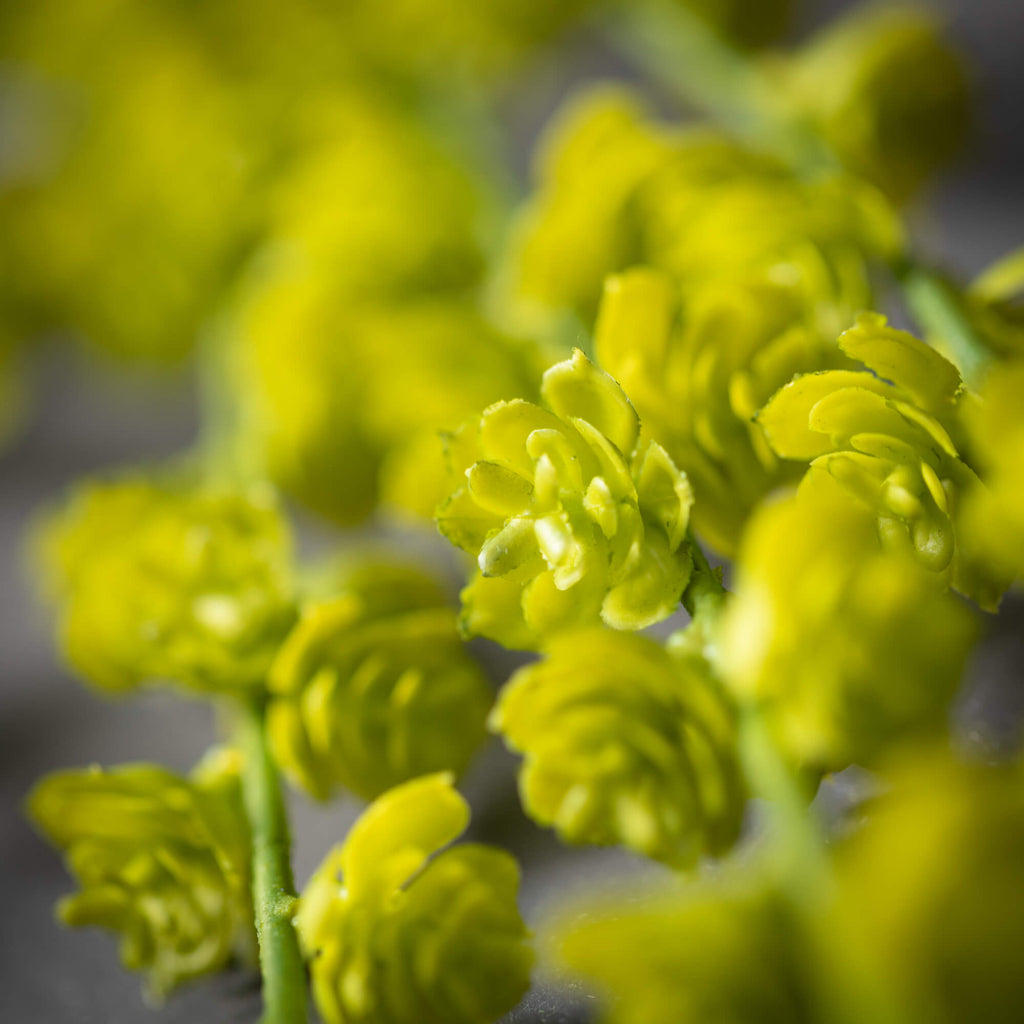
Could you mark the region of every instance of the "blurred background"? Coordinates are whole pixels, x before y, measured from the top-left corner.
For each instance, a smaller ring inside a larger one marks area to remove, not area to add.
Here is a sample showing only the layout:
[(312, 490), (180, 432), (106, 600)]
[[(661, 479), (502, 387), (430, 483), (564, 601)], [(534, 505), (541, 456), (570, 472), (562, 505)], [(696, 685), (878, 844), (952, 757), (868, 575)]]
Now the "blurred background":
[[(452, 0), (417, 3), (339, 5), (345, 15), (326, 17), (313, 3), (289, 4), (5, 1), (0, 20), (0, 411), (8, 438), (0, 455), (0, 865), (0, 1019), (114, 1024), (147, 1019), (136, 978), (121, 970), (108, 936), (59, 930), (50, 908), (71, 885), (58, 858), (32, 832), (18, 809), (30, 785), (47, 770), (97, 761), (155, 760), (185, 771), (215, 737), (209, 706), (160, 692), (125, 701), (99, 700), (70, 676), (55, 653), (51, 624), (28, 583), (23, 539), (32, 515), (85, 473), (173, 457), (211, 428), (208, 362), (217, 333), (261, 317), (259, 284), (269, 275), (297, 273), (289, 233), (297, 223), (315, 240), (322, 223), (338, 218), (362, 274), (339, 285), (338, 308), (373, 318), (365, 294), (402, 283), (458, 303), (484, 279), (479, 266), (501, 242), (505, 212), (528, 189), (531, 155), (549, 115), (579, 83), (597, 78), (642, 79), (607, 25), (582, 3), (495, 0), (492, 22), (481, 6)], [(921, 250), (966, 278), (1024, 241), (1024, 14), (1008, 0), (949, 0), (926, 5), (946, 16), (948, 38), (967, 60), (977, 117), (966, 146), (910, 215)], [(463, 787), (475, 807), (473, 837), (506, 845), (524, 864), (523, 908), (528, 921), (554, 899), (612, 873), (660, 870), (617, 852), (567, 851), (519, 813), (510, 758), (493, 743), (473, 767)], [(1024, 601), (1011, 595), (977, 653), (958, 711), (958, 730), (995, 754), (1016, 747), (1023, 704)], [(255, 1021), (260, 1003), (253, 976), (239, 970), (185, 989), (151, 1019), (166, 1022)], [(295, 796), (296, 879), (301, 883), (360, 810), (354, 798), (321, 808)], [(364, 123), (401, 134), (407, 149), (358, 166), (335, 143)], [(778, 43), (801, 39), (852, 5), (836, 0), (800, 0)], [(519, 1022), (587, 1020), (586, 1009), (537, 993), (508, 1019)], [(364, 525), (346, 543), (385, 534), (443, 561), (455, 585), (456, 563), (421, 534)], [(402, 249), (402, 227), (413, 214), (438, 235), (426, 257)], [(336, 534), (312, 513), (299, 512), (303, 546), (311, 554), (327, 548)], [(294, 483), (307, 508), (323, 513), (324, 496), (307, 480)], [(302, 294), (276, 309), (270, 326), (305, 314)], [(499, 680), (512, 662), (486, 645), (480, 649)], [(337, 523), (358, 521), (359, 509), (326, 510)], [(398, 199), (375, 199), (378, 182), (395, 188)], [(444, 211), (425, 209), (423, 197), (434, 194)], [(431, 132), (444, 140), (439, 157)]]

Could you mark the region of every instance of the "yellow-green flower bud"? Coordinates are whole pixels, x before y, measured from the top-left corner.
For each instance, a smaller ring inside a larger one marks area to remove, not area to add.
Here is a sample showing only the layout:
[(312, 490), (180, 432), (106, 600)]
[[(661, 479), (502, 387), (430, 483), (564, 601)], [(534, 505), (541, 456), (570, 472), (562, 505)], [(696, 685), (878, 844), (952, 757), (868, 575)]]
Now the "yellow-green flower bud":
[(463, 469), (465, 482), (438, 511), (439, 528), (452, 543), (476, 555), (479, 573), (463, 594), (463, 625), (468, 633), (485, 635), (510, 647), (536, 647), (557, 630), (603, 621), (616, 629), (639, 629), (668, 617), (676, 609), (693, 567), (686, 535), (693, 497), (686, 477), (657, 443), (641, 440), (638, 416), (619, 386), (577, 350), (571, 359), (549, 368), (540, 387), (545, 408), (523, 401), (497, 403), (485, 411), (478, 423), (467, 425), (452, 452), (456, 471)]
[(356, 822), (344, 843), (330, 852), (303, 891), (295, 924), (310, 967), (315, 1003), (326, 1024), (487, 1024), (512, 1008), (528, 988), (532, 954), (526, 943), (527, 932), (516, 907), (519, 873), (513, 857), (501, 850), (468, 842), (443, 849), (463, 832), (469, 821), (469, 807), (444, 774), (414, 780), (385, 793)]
[(491, 704), (490, 686), (458, 636), (455, 612), (447, 606), (433, 582), (412, 568), (370, 564), (354, 574), (341, 596), (309, 604), (277, 655), (269, 675), (268, 731), (276, 759), (292, 783), (323, 800), (339, 785), (369, 799), (414, 776), (444, 769), (461, 772), (484, 739), (486, 717)]
[(169, 681), (198, 691), (233, 691), (261, 685), (279, 643), (294, 619), (291, 591), (289, 535), (270, 490), (259, 487), (236, 493), (140, 478), (80, 486), (65, 508), (43, 523), (39, 539), (48, 584), (60, 610), (62, 642), (71, 664), (87, 681), (110, 692), (123, 692), (148, 682)]
[(1024, 941), (1024, 878), (1019, 868), (1024, 860), (1024, 781), (1019, 764), (1000, 767), (958, 764), (944, 751), (905, 762), (886, 776), (886, 791), (869, 806), (863, 826), (837, 853), (835, 904), (825, 922), (825, 930), (838, 944), (830, 959), (829, 985), (840, 1011), (832, 1018), (840, 1024), (899, 1019), (930, 1024), (958, 1024), (972, 1020), (1010, 1024), (1019, 1018), (1023, 987), (1016, 956)]
[(981, 486), (974, 472), (963, 462), (949, 431), (957, 429), (955, 414), (961, 391), (960, 375), (952, 364), (912, 335), (887, 327), (883, 316), (862, 313), (855, 326), (839, 337), (841, 350), (867, 367), (864, 371), (834, 370), (800, 376), (780, 390), (757, 416), (775, 453), (811, 464), (802, 487), (837, 489), (876, 514), (878, 534), (887, 546), (911, 551), (919, 563), (986, 608), (994, 608), (1006, 583), (985, 577), (960, 541), (959, 508), (964, 493)]
[(706, 287), (684, 303), (671, 276), (651, 268), (636, 268), (608, 278), (597, 322), (595, 346), (598, 361), (625, 387), (647, 427), (692, 481), (696, 498), (693, 514), (695, 529), (717, 550), (731, 555), (749, 513), (772, 488), (797, 479), (800, 470), (780, 459), (771, 449), (754, 417), (761, 405), (796, 373), (837, 363), (841, 357), (832, 344), (826, 348), (817, 333), (800, 324), (800, 308), (791, 289), (765, 280), (757, 284)]
[(675, 657), (651, 639), (595, 627), (561, 635), (549, 644), (543, 660), (519, 670), (505, 687), (491, 724), (526, 759), (519, 775), (524, 810), (539, 823), (556, 828), (560, 836), (571, 843), (621, 844), (677, 867), (690, 866), (702, 854), (717, 854), (728, 848), (737, 836), (746, 795), (737, 763), (735, 723), (731, 705), (706, 665), (692, 658)]
[(242, 808), (236, 757), (224, 750), (204, 760), (187, 780), (155, 765), (141, 764), (54, 773), (37, 784), (29, 799), (28, 814), (49, 840), (65, 854), (68, 869), (80, 885), (81, 891), (59, 902), (59, 918), (70, 927), (99, 926), (121, 934), (120, 955), (126, 969), (146, 972), (148, 989), (159, 999), (180, 982), (223, 968), (237, 952), (251, 957), (256, 947), (249, 884), (249, 832)]
[(968, 496), (963, 511), (964, 531), (983, 559), (987, 560), (992, 574), (1007, 580), (1024, 576), (1024, 403), (1024, 359), (991, 365), (977, 401), (965, 407), (964, 414), (975, 459), (979, 465), (984, 488), (975, 488)]
[(935, 17), (917, 9), (879, 6), (858, 10), (824, 30), (783, 71), (786, 91), (798, 109), (816, 122), (831, 147), (851, 170), (877, 184), (899, 201), (913, 193), (935, 170), (956, 155), (965, 138), (969, 117), (969, 96), (962, 58), (942, 39)]
[(576, 985), (581, 977), (602, 1001), (600, 1021), (608, 1024), (823, 1024), (813, 1005), (812, 950), (804, 947), (799, 921), (781, 895), (758, 878), (737, 873), (689, 883), (683, 892), (672, 891), (591, 907), (558, 926), (554, 939), (561, 966)]
[(873, 514), (842, 495), (822, 489), (805, 491), (765, 507), (751, 520), (739, 553), (737, 587), (720, 623), (720, 669), (739, 701), (758, 704), (782, 746), (795, 762), (822, 769), (842, 768), (851, 762), (871, 764), (890, 741), (944, 731), (949, 708), (974, 631), (970, 613), (912, 558), (899, 551), (887, 551), (880, 542)]
[(541, 315), (573, 310), (588, 328), (593, 323), (605, 275), (641, 264), (669, 272), (686, 300), (712, 285), (720, 289), (769, 283), (789, 291), (800, 324), (830, 342), (857, 310), (872, 306), (871, 264), (896, 257), (903, 245), (901, 224), (889, 204), (876, 188), (844, 175), (799, 180), (785, 164), (739, 146), (728, 138), (705, 131), (687, 131), (647, 119), (637, 100), (620, 90), (603, 89), (575, 98), (553, 124), (537, 165), (538, 189), (523, 210), (503, 280), (514, 312), (536, 321)]

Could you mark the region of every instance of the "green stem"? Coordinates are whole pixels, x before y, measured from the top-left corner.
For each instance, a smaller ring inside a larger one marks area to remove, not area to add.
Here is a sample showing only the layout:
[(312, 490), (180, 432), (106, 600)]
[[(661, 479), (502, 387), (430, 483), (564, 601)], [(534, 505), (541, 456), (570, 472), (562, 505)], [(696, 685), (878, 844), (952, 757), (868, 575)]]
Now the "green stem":
[(914, 261), (908, 261), (894, 269), (910, 312), (922, 330), (945, 345), (950, 356), (960, 370), (965, 382), (975, 386), (991, 357), (991, 353), (974, 329), (957, 300), (956, 290), (935, 270)]
[(691, 528), (687, 531), (693, 566), (693, 573), (681, 599), (684, 607), (694, 621), (700, 617), (701, 621), (715, 618), (723, 608), (728, 594), (721, 580), (720, 572), (712, 568), (708, 560)]
[(261, 1024), (306, 1024), (306, 975), (292, 920), (295, 911), (296, 897), (290, 861), (290, 839), (286, 812), (278, 772), (267, 747), (263, 709), (257, 701), (242, 703), (236, 729), (236, 741), (244, 757), (243, 796), (252, 834), (252, 890), (263, 987), (264, 1011)]
[[(738, 745), (745, 776), (749, 780), (753, 794), (769, 803), (772, 820), (773, 865), (797, 904), (812, 907), (828, 886), (829, 870), (822, 832), (809, 808), (814, 789), (783, 757), (761, 708), (754, 703), (741, 710)], [(683, 596), (683, 603), (693, 620), (693, 626), (701, 630), (713, 629), (714, 622), (724, 609), (728, 594), (717, 571), (713, 569), (691, 529), (688, 534), (694, 566), (693, 577)]]

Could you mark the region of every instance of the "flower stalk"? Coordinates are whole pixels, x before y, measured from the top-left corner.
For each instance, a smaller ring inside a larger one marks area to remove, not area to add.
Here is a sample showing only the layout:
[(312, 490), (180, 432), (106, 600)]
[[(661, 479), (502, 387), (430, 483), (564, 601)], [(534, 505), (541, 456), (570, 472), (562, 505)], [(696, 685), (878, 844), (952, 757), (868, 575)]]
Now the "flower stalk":
[(240, 703), (235, 738), (245, 760), (242, 778), (243, 797), (252, 835), (252, 889), (263, 989), (264, 1011), (260, 1024), (306, 1024), (306, 975), (293, 922), (296, 906), (296, 896), (290, 860), (290, 836), (279, 774), (268, 749), (262, 704), (256, 701)]

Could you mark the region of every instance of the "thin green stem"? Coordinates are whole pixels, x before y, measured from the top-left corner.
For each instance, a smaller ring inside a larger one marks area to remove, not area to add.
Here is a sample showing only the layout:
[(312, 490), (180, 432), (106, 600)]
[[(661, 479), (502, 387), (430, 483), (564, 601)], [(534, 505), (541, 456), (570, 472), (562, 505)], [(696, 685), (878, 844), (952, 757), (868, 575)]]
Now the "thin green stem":
[(264, 1011), (261, 1024), (306, 1024), (306, 975), (292, 920), (295, 911), (296, 897), (290, 860), (290, 838), (286, 811), (278, 772), (267, 747), (263, 707), (254, 701), (241, 704), (236, 731), (236, 741), (244, 757), (243, 796), (252, 834), (252, 888), (263, 988)]
[[(755, 796), (764, 799), (770, 807), (774, 866), (796, 902), (813, 906), (828, 885), (829, 870), (822, 831), (809, 808), (814, 788), (783, 758), (760, 705), (751, 704), (741, 709), (738, 745), (744, 772)], [(714, 623), (723, 610), (729, 595), (718, 572), (712, 568), (691, 528), (688, 535), (694, 566), (693, 577), (683, 596), (683, 604), (692, 616), (693, 628), (713, 631)]]
[(943, 343), (967, 384), (976, 385), (986, 365), (991, 358), (991, 352), (977, 333), (957, 300), (957, 292), (940, 273), (918, 262), (909, 261), (893, 268), (910, 312), (924, 332)]

